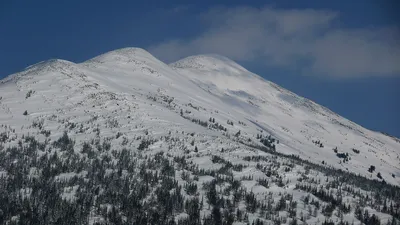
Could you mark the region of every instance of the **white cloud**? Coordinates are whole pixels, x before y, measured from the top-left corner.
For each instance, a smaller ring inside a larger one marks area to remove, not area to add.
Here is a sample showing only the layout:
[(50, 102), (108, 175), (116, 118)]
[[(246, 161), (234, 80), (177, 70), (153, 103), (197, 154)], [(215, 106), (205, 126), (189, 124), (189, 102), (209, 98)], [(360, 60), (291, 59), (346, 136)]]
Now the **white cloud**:
[(313, 46), (313, 54), (314, 62), (311, 69), (316, 73), (326, 73), (329, 75), (345, 77), (347, 76), (396, 75), (400, 75), (400, 45), (394, 41), (391, 41), (390, 34), (395, 30), (379, 29), (365, 29), (352, 31), (346, 30), (334, 30), (327, 33), (321, 38), (316, 40)]
[(199, 16), (207, 28), (197, 37), (189, 40), (177, 39), (158, 44), (150, 47), (149, 51), (161, 59), (170, 62), (193, 54), (214, 53), (220, 54), (239, 61), (254, 61), (268, 65), (297, 69), (309, 74), (325, 76), (346, 77), (400, 75), (400, 45), (398, 41), (400, 34), (398, 28), (378, 28), (348, 29), (336, 28), (335, 23), (339, 16), (337, 12), (307, 9), (297, 10), (284, 10), (267, 7), (260, 9), (249, 7), (238, 7), (234, 8), (214, 8)]

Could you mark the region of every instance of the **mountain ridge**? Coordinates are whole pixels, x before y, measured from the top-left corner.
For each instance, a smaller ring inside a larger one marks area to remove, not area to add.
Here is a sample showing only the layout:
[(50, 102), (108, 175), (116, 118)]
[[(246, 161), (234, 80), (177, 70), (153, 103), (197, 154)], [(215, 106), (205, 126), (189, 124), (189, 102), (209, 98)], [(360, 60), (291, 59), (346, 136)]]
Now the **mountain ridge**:
[[(225, 57), (211, 54), (193, 56), (185, 58), (169, 65), (162, 62), (143, 49), (139, 48), (123, 48), (108, 52), (79, 64), (63, 60), (54, 60), (46, 61), (36, 64), (17, 74), (22, 74), (31, 76), (38, 73), (57, 74), (65, 76), (76, 76), (77, 87), (82, 86), (80, 92), (85, 91), (84, 85), (78, 83), (83, 81), (88, 82), (87, 87), (101, 86), (106, 90), (110, 88), (115, 93), (121, 92), (124, 96), (133, 91), (131, 87), (137, 87), (142, 96), (144, 91), (174, 98), (178, 105), (190, 102), (191, 105), (199, 104), (205, 109), (222, 107), (221, 110), (226, 111), (224, 117), (229, 120), (250, 118), (254, 121), (264, 121), (261, 126), (270, 127), (269, 131), (282, 138), (281, 142), (292, 143), (290, 147), (282, 145), (283, 151), (310, 157), (309, 152), (305, 149), (314, 148), (310, 139), (319, 139), (332, 148), (343, 146), (348, 152), (352, 148), (362, 148), (366, 151), (370, 151), (371, 145), (374, 152), (381, 147), (388, 148), (384, 151), (388, 154), (389, 148), (379, 139), (388, 140), (382, 136), (378, 138), (372, 132), (353, 122), (338, 115), (327, 108), (285, 89), (250, 72), (233, 61)], [(335, 133), (334, 137), (344, 139), (341, 143), (329, 137)], [(345, 136), (351, 133), (357, 135), (349, 139)], [(75, 89), (67, 82), (63, 87)], [(322, 154), (313, 150), (314, 157)], [(396, 168), (396, 163), (391, 163), (392, 168)], [(255, 135), (254, 130), (249, 130), (250, 134)], [(363, 142), (370, 144), (363, 147)], [(327, 156), (319, 157), (321, 161)], [(359, 140), (353, 143), (350, 139)], [(326, 149), (323, 154), (329, 154)], [(200, 64), (202, 68), (196, 68)], [(237, 132), (239, 128), (233, 128)], [(210, 115), (209, 111), (204, 114)], [(328, 124), (331, 128), (327, 130)], [(201, 93), (202, 89), (206, 93)], [(235, 110), (230, 112), (230, 108)], [(400, 153), (392, 152), (396, 155)], [(361, 172), (360, 167), (357, 172)]]
[(58, 60), (45, 61), (1, 80), (0, 93), (0, 224), (26, 224), (39, 220), (44, 224), (69, 224), (80, 220), (84, 224), (170, 224), (179, 225), (198, 224), (233, 224), (237, 225), (256, 224), (295, 224), (301, 221), (308, 224), (363, 223), (376, 224), (400, 220), (400, 142), (391, 137), (362, 127), (320, 105), (260, 77), (228, 59), (217, 56), (195, 56), (172, 65), (165, 64), (144, 50), (136, 48), (126, 48), (108, 52), (81, 63)]
[[(341, 116), (334, 112), (330, 109), (315, 102), (311, 100), (298, 95), (278, 85), (267, 80), (256, 74), (252, 73), (232, 60), (224, 56), (216, 54), (204, 54), (189, 56), (179, 60), (173, 63), (166, 64), (156, 58), (143, 48), (131, 47), (127, 47), (110, 51), (80, 63), (76, 63), (69, 61), (61, 59), (53, 59), (45, 60), (35, 64), (30, 65), (23, 70), (7, 76), (1, 79), (1, 83), (3, 83), (11, 78), (17, 77), (22, 75), (27, 74), (34, 72), (43, 72), (43, 70), (49, 70), (66, 69), (65, 66), (85, 66), (89, 63), (99, 61), (102, 59), (115, 56), (117, 55), (124, 56), (131, 59), (137, 59), (135, 56), (139, 55), (139, 58), (144, 56), (158, 61), (173, 68), (173, 69), (177, 69), (181, 67), (183, 62), (191, 61), (195, 64), (198, 59), (206, 59), (209, 61), (216, 60), (220, 63), (223, 62), (227, 62), (229, 66), (233, 64), (233, 67), (237, 67), (244, 73), (249, 73), (269, 84), (278, 90), (282, 92), (286, 92), (302, 101), (309, 102), (322, 108), (326, 111), (337, 116)], [(380, 132), (387, 136), (391, 136), (393, 135), (388, 135), (384, 132)], [(357, 124), (352, 121), (349, 120), (352, 124)], [(117, 58), (116, 61), (121, 60), (120, 58)], [(205, 66), (204, 63), (201, 63), (202, 66)], [(190, 65), (185, 65), (191, 68)], [(356, 125), (360, 126), (359, 124)]]

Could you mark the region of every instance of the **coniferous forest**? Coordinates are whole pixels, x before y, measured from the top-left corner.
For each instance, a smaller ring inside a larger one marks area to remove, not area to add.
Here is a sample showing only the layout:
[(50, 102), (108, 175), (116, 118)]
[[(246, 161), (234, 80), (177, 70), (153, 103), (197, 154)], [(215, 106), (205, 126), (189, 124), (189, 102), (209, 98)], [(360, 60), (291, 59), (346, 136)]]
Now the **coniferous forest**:
[[(211, 158), (212, 163), (222, 165), (217, 169), (201, 169), (186, 156), (171, 155), (167, 152), (160, 151), (152, 155), (145, 154), (149, 146), (157, 140), (150, 141), (144, 136), (137, 150), (127, 149), (114, 150), (108, 140), (94, 139), (84, 143), (78, 150), (75, 145), (75, 141), (65, 132), (58, 140), (41, 142), (30, 136), (25, 136), (18, 141), (18, 146), (0, 149), (0, 158), (1, 172), (0, 177), (0, 224), (7, 224), (222, 224), (232, 224), (239, 222), (246, 224), (305, 224), (314, 218), (316, 223), (329, 224), (350, 224), (345, 218), (349, 215), (354, 215), (354, 223), (375, 224), (382, 224), (378, 216), (370, 211), (391, 215), (386, 224), (399, 224), (400, 214), (400, 189), (382, 182), (374, 181), (342, 171), (317, 165), (294, 156), (287, 156), (267, 148), (258, 148), (270, 154), (266, 156), (244, 157), (244, 163), (234, 164), (220, 156), (214, 154)], [(293, 191), (268, 192), (262, 196), (245, 188), (245, 183), (255, 180), (251, 175), (238, 178), (234, 176), (235, 172), (243, 171), (251, 163), (255, 164), (257, 169), (266, 175), (267, 179), (257, 179), (258, 185), (266, 190), (273, 187), (288, 188), (289, 181), (281, 176), (281, 172), (297, 171), (298, 176)], [(324, 175), (316, 177), (311, 174), (320, 173)], [(163, 140), (171, 140), (166, 136)]]

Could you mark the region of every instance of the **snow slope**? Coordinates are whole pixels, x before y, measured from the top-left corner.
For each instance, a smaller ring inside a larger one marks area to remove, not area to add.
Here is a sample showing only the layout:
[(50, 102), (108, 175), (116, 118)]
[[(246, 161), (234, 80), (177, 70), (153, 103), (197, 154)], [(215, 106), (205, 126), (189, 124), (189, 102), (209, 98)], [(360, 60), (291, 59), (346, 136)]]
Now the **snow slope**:
[[(399, 142), (387, 136), (364, 128), (338, 115), (326, 108), (286, 90), (271, 82), (264, 80), (259, 76), (248, 71), (234, 62), (222, 56), (205, 55), (187, 57), (170, 65), (178, 72), (185, 75), (201, 88), (223, 101), (228, 106), (223, 106), (234, 115), (231, 119), (241, 120), (243, 118), (248, 121), (250, 126), (242, 129), (251, 135), (255, 135), (255, 129), (260, 128), (280, 140), (277, 150), (287, 153), (299, 155), (303, 158), (319, 161), (324, 161), (337, 168), (344, 168), (356, 173), (372, 175), (366, 172), (370, 165), (375, 165), (378, 171), (386, 175), (385, 178), (398, 185), (400, 180), (392, 179), (391, 174), (399, 175), (400, 163), (399, 159), (400, 149)], [(348, 153), (352, 159), (346, 163), (339, 163), (340, 159), (336, 156), (332, 149), (337, 147), (338, 152)], [(311, 140), (318, 140), (324, 145), (323, 149), (315, 145)], [(352, 148), (359, 150), (359, 154), (353, 151)]]
[[(65, 128), (69, 128), (75, 124), (85, 124), (76, 128), (75, 137), (79, 141), (88, 140), (96, 135), (95, 128), (100, 126), (103, 137), (112, 137), (118, 132), (123, 132), (132, 146), (138, 143), (134, 141), (137, 136), (147, 132), (156, 137), (171, 132), (196, 132), (196, 139), (200, 141), (199, 152), (212, 152), (222, 148), (242, 148), (231, 138), (240, 131), (240, 137), (260, 145), (257, 134), (271, 135), (279, 141), (275, 148), (279, 152), (298, 155), (302, 158), (319, 163), (323, 161), (329, 166), (344, 169), (376, 180), (376, 173), (381, 173), (386, 182), (400, 185), (400, 142), (393, 138), (364, 128), (307, 99), (301, 97), (250, 72), (233, 61), (219, 55), (204, 55), (192, 56), (167, 65), (154, 57), (143, 49), (127, 48), (109, 52), (79, 64), (57, 59), (36, 64), (19, 73), (11, 75), (0, 82), (0, 131), (16, 130), (15, 136), (36, 132), (33, 128), (39, 124), (50, 130), (52, 139), (60, 136)], [(227, 133), (194, 124), (192, 118), (207, 122), (211, 116), (220, 124), (227, 128)], [(337, 153), (347, 153), (351, 159), (346, 162), (336, 156), (332, 148), (337, 148)], [(372, 164), (377, 168), (372, 174), (367, 170)], [(312, 141), (319, 141), (324, 147), (318, 146)], [(228, 119), (234, 125), (227, 125)], [(22, 115), (26, 109), (28, 115)], [(120, 139), (112, 142), (119, 143)]]

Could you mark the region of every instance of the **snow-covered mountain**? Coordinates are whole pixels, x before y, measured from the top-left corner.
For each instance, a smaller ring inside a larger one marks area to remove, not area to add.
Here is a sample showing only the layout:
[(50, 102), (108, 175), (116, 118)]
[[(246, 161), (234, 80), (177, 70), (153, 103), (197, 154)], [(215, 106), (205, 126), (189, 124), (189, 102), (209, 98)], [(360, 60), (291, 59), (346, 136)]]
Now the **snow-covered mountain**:
[[(373, 164), (376, 168), (376, 173), (380, 172), (386, 181), (395, 184), (400, 185), (400, 143), (391, 137), (364, 128), (307, 99), (301, 97), (250, 72), (233, 61), (219, 55), (204, 55), (192, 56), (167, 65), (157, 59), (144, 50), (136, 48), (127, 48), (106, 53), (78, 65), (64, 60), (51, 60), (33, 65), (22, 72), (9, 76), (2, 81), (0, 92), (1, 99), (0, 123), (22, 131), (35, 120), (42, 119), (49, 123), (54, 115), (68, 122), (82, 122), (94, 115), (109, 116), (115, 114), (114, 120), (120, 118), (123, 131), (135, 133), (125, 121), (128, 114), (135, 119), (135, 123), (142, 124), (147, 130), (162, 134), (173, 128), (197, 131), (198, 127), (180, 116), (180, 109), (191, 111), (188, 116), (206, 121), (211, 117), (228, 128), (228, 133), (234, 134), (240, 130), (242, 136), (250, 138), (257, 143), (256, 136), (262, 132), (279, 140), (276, 148), (279, 152), (298, 155), (303, 158), (318, 162), (324, 161), (329, 165), (365, 175), (374, 177), (367, 169)], [(155, 103), (149, 97), (161, 97), (172, 101), (167, 106)], [(334, 148), (339, 152), (348, 153), (351, 160), (345, 163), (340, 162), (344, 160), (337, 157)], [(204, 129), (204, 136), (209, 133), (213, 136), (215, 132)], [(59, 129), (54, 121), (55, 134)], [(30, 114), (27, 116), (22, 115), (25, 110)], [(229, 119), (234, 125), (226, 125)], [(318, 140), (323, 146), (313, 143)], [(27, 98), (29, 91), (34, 92)], [(361, 151), (356, 153), (353, 149)]]
[[(232, 172), (235, 178), (251, 176), (255, 182), (241, 182), (247, 191), (253, 191), (260, 195), (272, 191), (262, 187), (255, 181), (265, 177), (263, 170), (244, 160), (246, 156), (267, 156), (272, 154), (261, 150), (266, 149), (291, 157), (298, 157), (325, 168), (334, 168), (399, 186), (400, 182), (400, 140), (369, 130), (346, 119), (313, 101), (301, 97), (249, 71), (228, 58), (216, 55), (199, 55), (189, 57), (168, 65), (157, 59), (143, 49), (135, 48), (125, 48), (106, 53), (82, 63), (75, 63), (59, 59), (46, 61), (30, 66), (23, 71), (4, 78), (0, 84), (0, 130), (3, 149), (17, 145), (21, 137), (32, 136), (43, 142), (51, 142), (63, 137), (64, 131), (75, 140), (74, 145), (79, 150), (86, 143), (97, 139), (108, 140), (113, 150), (119, 151), (124, 148), (147, 149), (146, 155), (154, 155), (161, 151), (173, 156), (184, 156), (201, 169), (221, 168), (221, 163), (215, 163), (214, 157), (221, 157), (233, 164), (247, 163), (246, 169)], [(294, 190), (297, 177), (296, 172), (288, 172), (284, 175), (289, 181), (286, 187), (275, 186), (274, 192)], [(0, 175), (8, 176), (8, 172), (0, 166)], [(316, 217), (311, 222), (317, 223), (324, 219)], [(54, 146), (49, 152), (58, 152)], [(78, 150), (74, 150), (76, 154), (81, 155)], [(66, 179), (67, 174), (60, 174)]]

